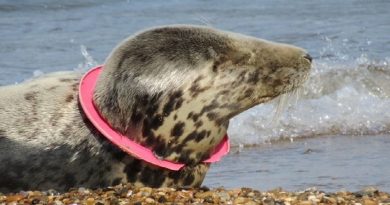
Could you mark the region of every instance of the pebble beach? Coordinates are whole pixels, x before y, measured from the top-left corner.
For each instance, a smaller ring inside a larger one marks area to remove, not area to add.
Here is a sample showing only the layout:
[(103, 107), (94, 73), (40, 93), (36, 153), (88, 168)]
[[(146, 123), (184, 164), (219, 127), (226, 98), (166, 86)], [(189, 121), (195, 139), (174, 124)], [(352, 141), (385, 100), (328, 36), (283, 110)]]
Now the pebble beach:
[(254, 205), (258, 204), (271, 205), (293, 205), (297, 204), (301, 205), (340, 204), (369, 205), (385, 205), (390, 204), (390, 194), (373, 188), (367, 188), (361, 191), (353, 192), (343, 191), (332, 193), (325, 192), (312, 188), (303, 191), (293, 192), (287, 192), (280, 189), (276, 189), (264, 192), (249, 188), (226, 189), (222, 188), (211, 189), (204, 187), (197, 189), (154, 188), (144, 187), (140, 188), (136, 188), (129, 184), (125, 184), (112, 187), (102, 188), (93, 190), (82, 188), (74, 188), (65, 193), (59, 193), (54, 190), (42, 191), (23, 191), (18, 193), (8, 194), (0, 194), (0, 205), (32, 204), (53, 205), (81, 204), (87, 205), (142, 204), (237, 204)]

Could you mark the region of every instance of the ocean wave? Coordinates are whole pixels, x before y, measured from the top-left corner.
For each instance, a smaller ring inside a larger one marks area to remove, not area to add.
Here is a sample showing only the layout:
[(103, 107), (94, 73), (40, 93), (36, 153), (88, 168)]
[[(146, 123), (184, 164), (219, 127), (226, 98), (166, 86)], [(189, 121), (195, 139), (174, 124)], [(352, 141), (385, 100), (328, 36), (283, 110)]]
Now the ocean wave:
[[(233, 118), (228, 131), (234, 145), (255, 145), (279, 140), (312, 137), (324, 135), (373, 135), (390, 133), (390, 113), (388, 109), (390, 105), (390, 68), (388, 59), (381, 61), (368, 60), (364, 55), (348, 64), (338, 64), (334, 62), (320, 60), (314, 64), (312, 75), (301, 89), (301, 95), (296, 99), (290, 95), (284, 96), (287, 100), (285, 108), (281, 115), (276, 107), (285, 101), (281, 98), (277, 99), (270, 103), (259, 105)], [(280, 115), (275, 122), (274, 115)]]

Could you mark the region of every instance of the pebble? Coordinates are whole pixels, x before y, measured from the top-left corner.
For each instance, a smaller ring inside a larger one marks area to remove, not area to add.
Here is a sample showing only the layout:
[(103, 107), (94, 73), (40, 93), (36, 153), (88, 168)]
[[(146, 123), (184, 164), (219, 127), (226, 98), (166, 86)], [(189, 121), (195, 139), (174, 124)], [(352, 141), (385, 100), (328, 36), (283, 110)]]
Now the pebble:
[(58, 200), (57, 200), (53, 202), (56, 204), (54, 205), (63, 205), (63, 202), (62, 202)]
[(325, 193), (312, 188), (298, 192), (286, 192), (279, 188), (266, 192), (262, 192), (248, 188), (239, 188), (227, 190), (222, 188), (212, 189), (198, 188), (200, 189), (185, 189), (163, 188), (154, 189), (149, 187), (137, 188), (129, 184), (124, 184), (116, 186), (93, 190), (85, 188), (77, 188), (71, 189), (66, 193), (60, 193), (53, 191), (26, 191), (8, 195), (0, 193), (0, 205), (5, 204), (43, 204), (62, 205), (83, 204), (87, 205), (126, 204), (184, 204), (231, 204), (254, 205), (258, 204), (271, 205), (314, 205), (337, 204), (372, 205), (390, 205), (390, 194), (371, 188), (354, 193), (345, 191), (334, 193)]
[(253, 201), (249, 201), (244, 204), (246, 205), (257, 205), (260, 204)]
[(299, 205), (311, 205), (314, 203), (311, 201), (303, 201), (299, 202)]
[(231, 196), (226, 192), (217, 192), (218, 197), (219, 197), (222, 202), (226, 202), (230, 200), (231, 198)]
[(9, 203), (14, 202), (16, 202), (24, 198), (24, 197), (25, 196), (21, 195), (17, 194), (19, 195), (13, 195), (6, 197), (6, 198), (5, 202)]
[(86, 204), (89, 205), (94, 205), (95, 203), (95, 199), (93, 198), (89, 198), (86, 200)]
[[(263, 199), (262, 201), (264, 205), (275, 205), (275, 199), (274, 198), (270, 198), (270, 196), (268, 196), (264, 198)], [(275, 191), (272, 192), (275, 193)]]
[(151, 198), (146, 198), (145, 201), (147, 203), (151, 203), (149, 204), (155, 203), (155, 200)]
[(242, 197), (238, 197), (234, 200), (234, 204), (239, 204), (244, 203), (248, 200), (246, 198)]
[(376, 205), (379, 204), (374, 201), (370, 199), (364, 199), (363, 201), (363, 205)]

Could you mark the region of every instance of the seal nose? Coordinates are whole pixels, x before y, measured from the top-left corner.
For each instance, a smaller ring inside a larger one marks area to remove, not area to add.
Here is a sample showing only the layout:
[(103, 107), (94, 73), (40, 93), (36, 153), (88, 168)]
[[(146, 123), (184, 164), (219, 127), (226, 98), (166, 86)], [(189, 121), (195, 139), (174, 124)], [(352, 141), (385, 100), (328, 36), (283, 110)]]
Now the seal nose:
[(305, 54), (307, 55), (304, 55), (304, 59), (305, 57), (308, 61), (309, 59), (310, 64), (312, 62), (312, 58), (309, 54)]

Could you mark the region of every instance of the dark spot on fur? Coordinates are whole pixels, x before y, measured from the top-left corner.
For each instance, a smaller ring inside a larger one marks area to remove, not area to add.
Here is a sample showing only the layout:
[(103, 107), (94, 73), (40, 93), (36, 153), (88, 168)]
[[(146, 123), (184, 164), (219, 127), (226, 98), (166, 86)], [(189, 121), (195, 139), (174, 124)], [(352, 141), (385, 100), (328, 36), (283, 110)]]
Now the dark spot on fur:
[(204, 154), (200, 152), (199, 151), (196, 155), (197, 160), (198, 159), (202, 159)]
[(131, 121), (133, 125), (139, 125), (139, 124), (143, 118), (143, 116), (142, 112), (140, 112), (135, 108), (137, 107), (133, 107), (133, 113), (132, 111)]
[(71, 137), (73, 133), (72, 132), (72, 128), (73, 124), (67, 124), (64, 129), (60, 132), (63, 137), (67, 137), (65, 138)]
[(188, 119), (192, 118), (193, 114), (193, 112), (190, 112), (187, 117), (187, 119)]
[(191, 96), (196, 97), (195, 94), (199, 93), (197, 92), (199, 89), (199, 85), (195, 83), (193, 83), (189, 90), (191, 94)]
[(150, 125), (151, 127), (151, 129), (156, 130), (163, 124), (163, 119), (162, 115), (158, 114), (156, 115), (152, 118), (152, 120)]
[(184, 102), (183, 98), (179, 98), (176, 103), (175, 108), (176, 111), (178, 109), (182, 106), (183, 100)]
[(198, 128), (202, 126), (203, 124), (203, 122), (201, 121), (199, 121), (194, 124), (196, 128)]
[(185, 124), (184, 122), (178, 122), (178, 124), (177, 122), (171, 131), (171, 136), (178, 137), (179, 137), (183, 134), (184, 130)]
[(168, 151), (166, 146), (165, 143), (159, 143), (154, 149), (154, 151), (157, 156), (164, 157), (166, 156), (166, 152)]
[(165, 180), (165, 178), (164, 174), (161, 174), (161, 170), (157, 169), (152, 169), (148, 167), (144, 167), (146, 168), (142, 171), (140, 178), (141, 181), (148, 186), (156, 188), (161, 186)]
[(200, 76), (196, 78), (189, 90), (192, 97), (196, 97), (199, 93), (203, 92), (211, 87), (209, 86), (201, 88), (199, 84), (199, 81), (205, 77), (202, 76)]
[(241, 101), (245, 99), (251, 98), (252, 94), (253, 94), (254, 90), (253, 88), (249, 88), (245, 90), (243, 94), (239, 97), (238, 98), (238, 99), (236, 100)]
[(105, 166), (105, 171), (108, 172), (110, 172), (112, 169), (112, 167), (108, 165)]
[(197, 122), (200, 116), (199, 114), (193, 114), (192, 117), (193, 121), (196, 122)]
[(64, 78), (60, 78), (59, 81), (62, 82), (71, 82), (79, 79), (74, 79)]
[(156, 114), (159, 107), (157, 103), (153, 104), (149, 104), (146, 109), (146, 113), (147, 117), (151, 117)]
[(249, 97), (253, 94), (254, 90), (255, 89), (250, 88), (246, 90), (245, 91), (244, 93), (246, 97)]
[(113, 186), (117, 185), (121, 183), (122, 179), (121, 177), (118, 177), (114, 179), (111, 184)]
[[(120, 149), (115, 145), (107, 141), (106, 137), (105, 137), (100, 134), (100, 135), (96, 137), (100, 139), (98, 139), (103, 146), (103, 147), (105, 150), (105, 152), (110, 153), (113, 158), (119, 161), (120, 161), (125, 158), (124, 157), (128, 156), (128, 154)], [(82, 163), (87, 163), (89, 159), (87, 158), (85, 159), (88, 160)], [(105, 160), (99, 160), (99, 162), (103, 161)]]
[(126, 173), (128, 181), (133, 183), (137, 181), (138, 177), (137, 175), (142, 171), (143, 166), (140, 160), (136, 159), (134, 159), (134, 161), (130, 163), (128, 163), (124, 169), (125, 174)]
[(183, 101), (183, 99), (181, 98), (183, 94), (181, 90), (174, 92), (170, 95), (168, 102), (164, 105), (163, 111), (164, 115), (165, 116), (169, 116), (172, 111), (173, 111), (175, 107), (176, 109), (178, 102), (179, 104), (178, 108), (179, 107), (180, 107)]
[(248, 78), (247, 83), (254, 85), (255, 84), (259, 81), (260, 77), (260, 71), (258, 70), (254, 71), (256, 72), (250, 73), (250, 74)]
[(179, 158), (177, 160), (180, 162), (185, 164), (189, 166), (196, 164), (195, 160), (190, 158), (190, 154), (191, 155), (193, 151), (189, 150), (183, 150), (180, 154)]
[(50, 87), (46, 90), (49, 91), (50, 91), (55, 89), (59, 87), (60, 86), (54, 86)]
[(164, 92), (159, 92), (155, 94), (151, 97), (150, 102), (151, 104), (155, 104), (159, 102), (159, 100), (161, 97), (163, 93)]
[(222, 56), (216, 60), (213, 64), (212, 69), (213, 72), (217, 72), (219, 67), (227, 60), (227, 57), (226, 56)]
[(237, 86), (243, 83), (244, 82), (247, 71), (245, 70), (241, 72), (237, 78), (237, 80), (232, 84), (235, 86)]
[(194, 83), (190, 88), (189, 90), (190, 92), (191, 97), (195, 98), (196, 97), (201, 93), (209, 89), (211, 87), (209, 86), (203, 87), (201, 88), (198, 84)]
[(158, 137), (155, 137), (155, 135), (153, 131), (152, 134), (148, 137), (146, 139), (145, 143), (144, 143), (146, 146), (154, 148), (155, 147), (160, 144), (163, 144), (164, 142), (164, 141), (160, 134)]
[(233, 103), (229, 104), (225, 104), (220, 107), (223, 108), (231, 110), (237, 110), (241, 108), (239, 107), (241, 107), (239, 103)]
[(192, 173), (188, 173), (186, 177), (184, 179), (183, 184), (184, 186), (188, 186), (192, 184), (194, 182), (195, 178)]
[(64, 189), (69, 189), (73, 187), (75, 187), (75, 186), (77, 182), (77, 181), (74, 175), (70, 173), (66, 173), (63, 177), (61, 183), (65, 185), (66, 188)]
[(218, 97), (222, 95), (228, 95), (230, 92), (230, 90), (223, 90), (217, 93), (217, 97)]
[(152, 133), (147, 137), (145, 142), (144, 145), (146, 145), (150, 147), (155, 146), (156, 142), (156, 141), (155, 137), (154, 132), (150, 132)]
[(226, 119), (222, 117), (215, 120), (216, 125), (221, 126), (226, 122)]
[(206, 113), (208, 114), (206, 115), (209, 120), (211, 121), (215, 120), (218, 116), (218, 114), (214, 112), (208, 112), (210, 113)]
[(65, 100), (65, 101), (69, 103), (69, 102), (73, 101), (74, 97), (74, 96), (75, 95), (71, 94), (67, 96)]
[(197, 77), (194, 82), (196, 84), (205, 77), (201, 75)]
[(281, 79), (275, 79), (273, 82), (274, 87), (275, 86), (279, 86), (284, 84), (283, 83)]
[(197, 134), (197, 131), (194, 131), (189, 134), (187, 136), (183, 142), (184, 143), (189, 142), (187, 141), (195, 140), (197, 136), (198, 132)]
[(79, 82), (75, 83), (71, 85), (73, 91), (75, 91), (75, 92), (79, 90)]
[(39, 93), (35, 91), (33, 92), (29, 92), (24, 95), (25, 100), (32, 101), (30, 100), (35, 100), (36, 98), (36, 94)]
[(181, 172), (179, 171), (173, 171), (168, 174), (169, 178), (173, 179), (173, 180), (176, 185), (179, 181), (181, 177)]
[(200, 142), (201, 140), (205, 138), (206, 134), (206, 132), (207, 131), (203, 130), (199, 133), (198, 134), (195, 139), (196, 142)]
[(202, 130), (201, 132), (197, 132), (196, 130), (192, 132), (188, 135), (187, 136), (183, 141), (183, 143), (186, 143), (193, 140), (193, 141), (198, 142), (199, 142), (203, 139), (204, 139), (207, 133), (206, 130)]
[(217, 72), (218, 67), (219, 63), (215, 62), (213, 65), (212, 70), (213, 72)]
[(211, 103), (211, 104), (208, 105), (203, 107), (200, 113), (199, 114), (199, 115), (203, 115), (205, 112), (209, 112), (219, 107), (219, 105), (217, 101), (215, 100), (214, 99)]
[(178, 117), (176, 113), (174, 116), (174, 120), (177, 120), (177, 116)]
[(151, 137), (153, 136), (153, 132), (152, 132), (150, 123), (150, 119), (145, 119), (144, 118), (142, 131), (143, 137)]

